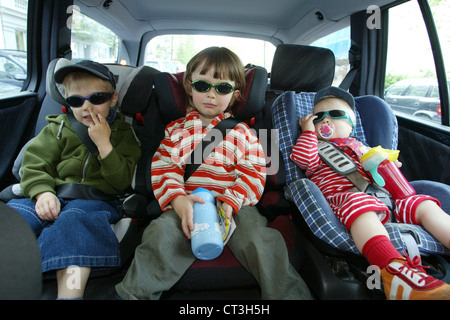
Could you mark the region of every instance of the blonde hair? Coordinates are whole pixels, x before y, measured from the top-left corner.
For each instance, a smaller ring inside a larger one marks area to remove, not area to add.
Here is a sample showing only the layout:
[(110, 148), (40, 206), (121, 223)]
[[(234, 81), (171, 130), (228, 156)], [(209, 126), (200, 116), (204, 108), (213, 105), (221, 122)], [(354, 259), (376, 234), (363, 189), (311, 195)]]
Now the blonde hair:
[(113, 92), (115, 91), (110, 81), (101, 78), (89, 72), (79, 71), (74, 71), (67, 74), (63, 80), (62, 85), (64, 92), (65, 97), (67, 97), (70, 91), (79, 90), (77, 89), (81, 88), (96, 86), (100, 86), (103, 92)]
[[(241, 61), (237, 55), (229, 49), (222, 47), (209, 47), (199, 52), (188, 62), (184, 76), (183, 82), (186, 93), (190, 93), (192, 89), (191, 84), (193, 72), (197, 70), (197, 68), (202, 67), (199, 73), (203, 75), (207, 73), (209, 70), (214, 69), (214, 73), (213, 77), (217, 79), (228, 79), (235, 82), (235, 89), (240, 91), (239, 95), (229, 107), (224, 111), (232, 111), (232, 107), (237, 102), (243, 101), (242, 93), (244, 92), (245, 86), (245, 80), (244, 67)], [(188, 103), (187, 110), (194, 108), (192, 97), (192, 95), (188, 94)]]

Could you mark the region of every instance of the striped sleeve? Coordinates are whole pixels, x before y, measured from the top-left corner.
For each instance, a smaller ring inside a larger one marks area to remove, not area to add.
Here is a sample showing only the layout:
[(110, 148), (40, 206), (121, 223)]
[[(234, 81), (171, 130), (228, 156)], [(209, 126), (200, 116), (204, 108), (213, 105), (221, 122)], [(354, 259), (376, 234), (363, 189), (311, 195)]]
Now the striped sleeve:
[(290, 156), (291, 160), (303, 170), (306, 170), (306, 176), (309, 177), (316, 171), (320, 164), (320, 158), (318, 152), (318, 139), (316, 134), (312, 131), (304, 131), (297, 140), (296, 144), (293, 148)]
[[(223, 147), (228, 152), (234, 149), (235, 164), (232, 176), (234, 177), (233, 183), (228, 187), (224, 191), (217, 199), (227, 203), (233, 207), (234, 214), (239, 211), (242, 205), (255, 205), (260, 199), (264, 190), (266, 173), (266, 168), (265, 155), (263, 149), (256, 136), (245, 124), (241, 123), (231, 132), (227, 135)], [(218, 149), (218, 153), (224, 153), (224, 150)]]
[(179, 157), (176, 153), (175, 143), (171, 138), (171, 134), (178, 123), (174, 121), (165, 128), (165, 136), (159, 147), (155, 153), (152, 160), (152, 165), (151, 178), (153, 191), (155, 196), (159, 203), (161, 208), (165, 211), (171, 208), (170, 203), (175, 197), (182, 195), (187, 195), (184, 186), (184, 170)]

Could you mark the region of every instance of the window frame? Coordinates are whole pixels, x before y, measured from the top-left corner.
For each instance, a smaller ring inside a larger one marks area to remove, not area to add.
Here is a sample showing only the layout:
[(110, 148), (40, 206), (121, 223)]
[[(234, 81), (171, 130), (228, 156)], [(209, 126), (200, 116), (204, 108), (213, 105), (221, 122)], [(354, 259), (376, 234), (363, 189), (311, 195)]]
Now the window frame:
[[(430, 6), (427, 0), (417, 0), (430, 43), (436, 74), (438, 84), (439, 96), (441, 108), (441, 126), (437, 123), (425, 122), (424, 124), (422, 121), (408, 118), (409, 121), (419, 122), (424, 125), (439, 127), (443, 127), (447, 129), (450, 125), (449, 104), (449, 93), (443, 55), (440, 44), (439, 37)], [(380, 95), (384, 100), (384, 90), (388, 88), (384, 88), (388, 53), (387, 46), (389, 30), (388, 20), (389, 16), (389, 9), (407, 2), (408, 1), (400, 1), (382, 8), (382, 17), (383, 25), (381, 29), (383, 34), (382, 36), (385, 41), (383, 41), (382, 56), (383, 61), (382, 76), (380, 73), (380, 87), (385, 89), (380, 90)]]

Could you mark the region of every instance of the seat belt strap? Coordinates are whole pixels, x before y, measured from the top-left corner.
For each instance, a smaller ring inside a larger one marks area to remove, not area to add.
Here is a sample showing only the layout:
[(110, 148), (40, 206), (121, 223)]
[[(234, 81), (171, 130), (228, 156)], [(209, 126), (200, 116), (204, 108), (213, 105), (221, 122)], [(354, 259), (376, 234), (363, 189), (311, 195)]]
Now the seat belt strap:
[(97, 148), (89, 136), (88, 132), (88, 128), (80, 122), (76, 120), (72, 112), (68, 111), (66, 114), (73, 129), (81, 141), (88, 149), (92, 155), (96, 158), (98, 157), (99, 153)]
[(65, 199), (76, 199), (99, 200), (105, 201), (109, 200), (117, 199), (119, 198), (115, 195), (106, 194), (100, 190), (92, 186), (78, 183), (65, 183), (55, 187), (55, 191), (58, 197)]
[[(208, 133), (202, 140), (194, 149), (191, 153), (189, 158), (186, 163), (184, 175), (184, 181), (187, 181), (188, 179), (197, 169), (205, 160), (209, 154), (205, 155), (205, 151), (207, 147), (212, 151), (223, 139), (227, 133), (226, 130), (229, 129), (233, 129), (240, 121), (233, 118), (228, 118), (219, 122), (215, 127), (211, 129)], [(221, 135), (218, 138), (215, 134), (216, 131), (214, 129), (220, 130)], [(202, 152), (200, 156), (198, 156), (198, 152)], [(196, 160), (201, 158), (201, 161)]]
[(350, 87), (354, 80), (356, 75), (360, 69), (361, 63), (361, 50), (359, 46), (355, 43), (353, 43), (350, 48), (349, 51), (349, 61), (351, 68), (339, 86), (339, 88), (341, 88), (345, 90), (349, 90)]
[(369, 182), (357, 171), (357, 166), (349, 156), (343, 152), (336, 146), (334, 144), (327, 141), (319, 141), (318, 147), (319, 155), (325, 163), (331, 167), (338, 174), (346, 176), (355, 186), (360, 192), (365, 192), (369, 186)]

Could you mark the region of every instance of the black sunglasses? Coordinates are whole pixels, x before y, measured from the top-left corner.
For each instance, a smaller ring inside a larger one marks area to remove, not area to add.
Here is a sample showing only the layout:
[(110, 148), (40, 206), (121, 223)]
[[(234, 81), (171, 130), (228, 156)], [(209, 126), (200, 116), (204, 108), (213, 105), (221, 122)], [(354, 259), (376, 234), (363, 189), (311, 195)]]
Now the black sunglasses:
[(209, 92), (209, 91), (213, 86), (214, 88), (218, 94), (225, 95), (230, 93), (234, 91), (234, 87), (232, 84), (225, 82), (214, 84), (212, 84), (206, 81), (202, 80), (197, 80), (192, 82), (192, 87), (198, 92), (204, 93), (205, 92)]
[(112, 97), (114, 93), (108, 92), (96, 92), (86, 97), (78, 96), (76, 95), (70, 96), (65, 99), (68, 105), (71, 107), (77, 108), (82, 106), (83, 105), (85, 100), (87, 100), (91, 103), (95, 105), (99, 105), (104, 103), (108, 101)]

